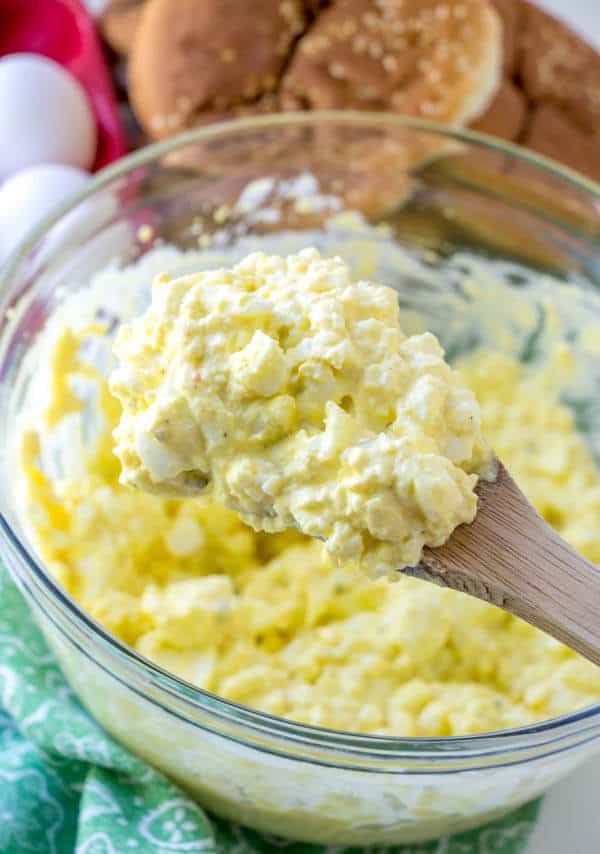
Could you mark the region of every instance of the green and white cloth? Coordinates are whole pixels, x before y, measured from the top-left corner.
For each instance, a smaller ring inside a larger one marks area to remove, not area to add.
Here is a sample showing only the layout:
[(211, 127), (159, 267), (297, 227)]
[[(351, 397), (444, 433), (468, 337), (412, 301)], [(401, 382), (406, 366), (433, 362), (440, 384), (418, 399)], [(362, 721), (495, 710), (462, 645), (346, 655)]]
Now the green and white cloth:
[(268, 837), (208, 815), (168, 780), (114, 742), (85, 711), (65, 681), (23, 599), (5, 569), (0, 566), (0, 853), (7, 854), (162, 854), (205, 852), (219, 854), (269, 854), (284, 851), (288, 854), (359, 854), (363, 850), (380, 854), (523, 854), (538, 814), (539, 802), (528, 804), (502, 820), (479, 829), (433, 842), (383, 849), (367, 849), (315, 846)]

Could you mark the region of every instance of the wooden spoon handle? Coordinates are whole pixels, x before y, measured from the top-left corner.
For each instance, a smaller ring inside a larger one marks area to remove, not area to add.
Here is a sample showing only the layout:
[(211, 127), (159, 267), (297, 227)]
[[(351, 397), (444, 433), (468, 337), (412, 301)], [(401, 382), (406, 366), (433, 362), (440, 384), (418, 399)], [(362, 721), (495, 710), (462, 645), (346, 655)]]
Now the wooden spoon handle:
[(600, 571), (571, 548), (542, 518), (527, 500), (500, 462), (495, 482), (481, 481), (478, 486), (479, 508), (473, 524), (460, 526), (440, 549), (426, 549), (419, 565), (405, 572), (469, 594), (509, 611), (561, 641), (596, 664), (600, 665)]

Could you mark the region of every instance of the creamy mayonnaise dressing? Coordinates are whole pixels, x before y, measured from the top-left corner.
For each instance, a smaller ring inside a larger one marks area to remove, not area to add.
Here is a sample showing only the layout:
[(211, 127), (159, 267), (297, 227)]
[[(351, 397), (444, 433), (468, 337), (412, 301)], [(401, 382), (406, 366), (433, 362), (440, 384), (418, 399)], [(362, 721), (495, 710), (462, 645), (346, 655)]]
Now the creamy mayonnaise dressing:
[(121, 328), (114, 348), (121, 365), (112, 374), (111, 390), (124, 406), (114, 447), (122, 465), (121, 482), (158, 494), (189, 495), (208, 487), (214, 500), (238, 512), (242, 519), (257, 530), (273, 532), (294, 528), (322, 541), (338, 563), (355, 562), (376, 576), (418, 563), (424, 546), (441, 546), (459, 524), (472, 521), (476, 512), (476, 476), (488, 459), (477, 401), (458, 373), (449, 367), (437, 339), (429, 333), (407, 336), (402, 330), (397, 294), (390, 288), (364, 281), (354, 282), (348, 265), (338, 257), (324, 258), (311, 249), (286, 257), (253, 253), (234, 267), (180, 277), (158, 276), (153, 285), (151, 306), (142, 317)]
[[(543, 633), (480, 601), (407, 577), (394, 586), (336, 566), (316, 540), (296, 534), (255, 533), (235, 514), (206, 497), (169, 498), (122, 486), (112, 433), (122, 416), (119, 402), (110, 392), (107, 377), (112, 367), (111, 332), (115, 319), (128, 321), (146, 309), (146, 285), (159, 270), (171, 269), (174, 279), (190, 270), (230, 264), (230, 258), (207, 252), (189, 255), (163, 247), (125, 269), (101, 271), (84, 289), (69, 296), (52, 318), (34, 366), (35, 379), (19, 435), (21, 515), (44, 565), (84, 609), (127, 644), (179, 676), (214, 693), (290, 719), (348, 731), (393, 735), (437, 736), (494, 731), (550, 718), (599, 701), (600, 670)], [(579, 552), (600, 565), (600, 477), (590, 450), (595, 448), (594, 419), (588, 417), (586, 439), (577, 429), (597, 394), (597, 356), (589, 345), (598, 340), (597, 309), (584, 292), (577, 303), (574, 289), (536, 272), (520, 287), (508, 287), (505, 272), (523, 277), (525, 271), (464, 254), (442, 273), (419, 264), (400, 247), (362, 226), (350, 243), (333, 248), (354, 260), (360, 275), (375, 279), (381, 269), (388, 281), (424, 281), (426, 286), (403, 291), (418, 308), (407, 329), (418, 333), (441, 313), (437, 328), (449, 346), (482, 338), (457, 364), (466, 385), (475, 392), (481, 410), (483, 432), (537, 509)], [(305, 235), (277, 235), (273, 251), (295, 252)], [(280, 795), (280, 775), (274, 775), (273, 804)], [(562, 402), (563, 395), (580, 403), (577, 410)], [(447, 806), (449, 793), (435, 795)]]

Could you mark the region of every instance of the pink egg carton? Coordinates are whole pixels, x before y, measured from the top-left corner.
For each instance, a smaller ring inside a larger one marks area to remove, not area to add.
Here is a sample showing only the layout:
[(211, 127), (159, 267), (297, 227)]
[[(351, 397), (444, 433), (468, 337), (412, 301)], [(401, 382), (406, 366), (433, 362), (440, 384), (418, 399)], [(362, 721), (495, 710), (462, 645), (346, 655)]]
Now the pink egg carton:
[(98, 130), (98, 142), (93, 172), (127, 154), (128, 147), (125, 131), (120, 117), (117, 100), (103, 52), (92, 17), (79, 0), (0, 0), (0, 56), (13, 53), (26, 52), (40, 54), (54, 60), (68, 70), (81, 84), (89, 97), (96, 119)]

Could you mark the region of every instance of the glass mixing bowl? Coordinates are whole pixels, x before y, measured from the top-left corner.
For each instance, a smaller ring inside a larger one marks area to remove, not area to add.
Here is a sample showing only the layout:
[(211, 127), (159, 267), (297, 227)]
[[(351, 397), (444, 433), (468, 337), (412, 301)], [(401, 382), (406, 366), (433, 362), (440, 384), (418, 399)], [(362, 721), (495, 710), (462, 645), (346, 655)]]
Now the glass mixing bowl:
[[(24, 524), (19, 500), (16, 438), (40, 370), (40, 343), (56, 309), (79, 292), (81, 312), (109, 311), (87, 296), (89, 278), (108, 265), (127, 265), (164, 243), (205, 254), (207, 264), (220, 254), (239, 255), (258, 247), (289, 247), (313, 243), (345, 255), (358, 271), (398, 288), (405, 317), (433, 328), (453, 358), (484, 340), (527, 361), (543, 350), (546, 331), (543, 312), (535, 324), (521, 327), (515, 317), (556, 299), (558, 323), (586, 377), (588, 392), (583, 398), (565, 386), (564, 399), (572, 404), (593, 449), (597, 450), (600, 359), (587, 363), (577, 344), (582, 320), (600, 319), (600, 189), (555, 164), (491, 139), (390, 116), (346, 113), (278, 116), (211, 126), (136, 153), (96, 176), (89, 188), (36, 230), (3, 270), (1, 283), (0, 408), (1, 553), (80, 700), (116, 739), (170, 776), (211, 811), (262, 830), (308, 841), (333, 844), (378, 845), (421, 841), (486, 822), (538, 795), (600, 747), (600, 705), (518, 730), (455, 738), (397, 738), (355, 735), (289, 722), (213, 696), (169, 674), (124, 645), (86, 615), (43, 568)], [(484, 318), (463, 283), (474, 274), (493, 311)], [(120, 293), (105, 294), (117, 319)]]

